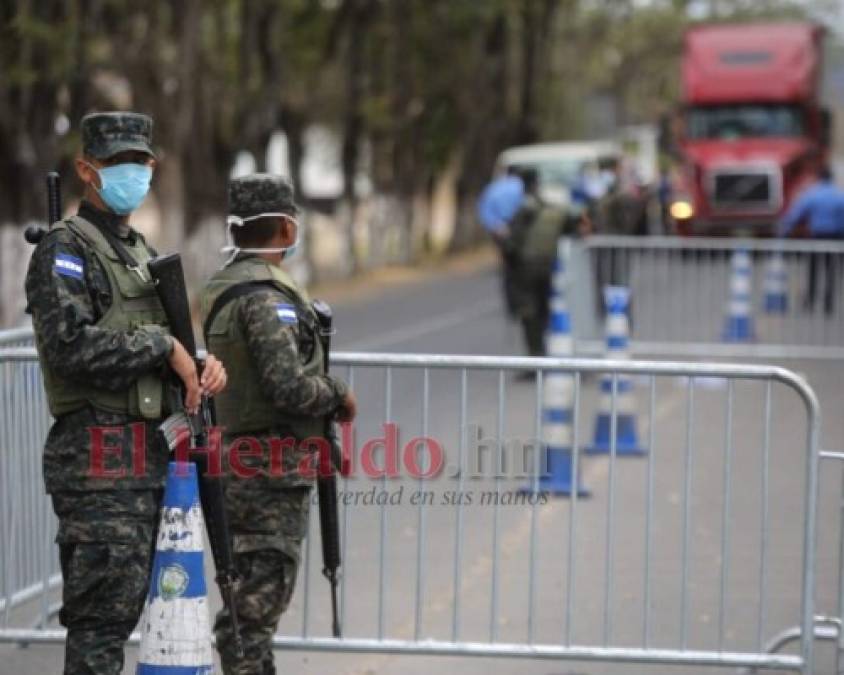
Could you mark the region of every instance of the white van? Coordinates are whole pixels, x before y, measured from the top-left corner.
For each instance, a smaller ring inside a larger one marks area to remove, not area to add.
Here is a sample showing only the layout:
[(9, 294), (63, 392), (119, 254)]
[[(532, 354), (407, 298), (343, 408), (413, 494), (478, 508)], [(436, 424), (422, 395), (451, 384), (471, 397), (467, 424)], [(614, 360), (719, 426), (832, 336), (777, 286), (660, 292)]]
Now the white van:
[(510, 168), (534, 168), (538, 173), (540, 195), (547, 203), (564, 207), (569, 205), (571, 191), (587, 168), (592, 168), (597, 172), (600, 165), (622, 158), (622, 147), (620, 143), (608, 140), (596, 141), (543, 143), (509, 148), (501, 153), (497, 159), (495, 171), (496, 175), (501, 175)]

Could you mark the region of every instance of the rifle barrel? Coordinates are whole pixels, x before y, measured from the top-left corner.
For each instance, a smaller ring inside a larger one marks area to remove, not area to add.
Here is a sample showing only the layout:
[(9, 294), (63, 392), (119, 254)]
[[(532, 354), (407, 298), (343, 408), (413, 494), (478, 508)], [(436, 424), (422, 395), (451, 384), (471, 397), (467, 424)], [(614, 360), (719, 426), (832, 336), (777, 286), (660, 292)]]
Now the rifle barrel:
[[(51, 171), (46, 175), (47, 209), (48, 227), (62, 218), (61, 192), (61, 181), (60, 176), (56, 171)], [(36, 245), (41, 241), (49, 229), (39, 225), (29, 225), (24, 232), (24, 238), (29, 244)]]
[(61, 192), (61, 180), (60, 176), (57, 172), (53, 171), (47, 174), (46, 179), (49, 226), (62, 219)]

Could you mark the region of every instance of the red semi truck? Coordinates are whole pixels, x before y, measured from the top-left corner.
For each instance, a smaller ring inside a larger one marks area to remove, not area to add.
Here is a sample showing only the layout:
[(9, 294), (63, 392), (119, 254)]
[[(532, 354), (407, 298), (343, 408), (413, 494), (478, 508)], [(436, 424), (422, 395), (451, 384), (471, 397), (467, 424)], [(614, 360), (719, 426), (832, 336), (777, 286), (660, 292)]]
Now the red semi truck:
[(686, 235), (771, 235), (777, 220), (795, 196), (813, 179), (816, 168), (827, 159), (830, 131), (830, 114), (819, 103), (823, 30), (818, 26), (806, 23), (773, 23), (769, 24), (706, 25), (692, 28), (685, 34), (682, 68), (682, 112), (675, 125), (675, 146), (681, 158), (669, 211), (676, 233)]

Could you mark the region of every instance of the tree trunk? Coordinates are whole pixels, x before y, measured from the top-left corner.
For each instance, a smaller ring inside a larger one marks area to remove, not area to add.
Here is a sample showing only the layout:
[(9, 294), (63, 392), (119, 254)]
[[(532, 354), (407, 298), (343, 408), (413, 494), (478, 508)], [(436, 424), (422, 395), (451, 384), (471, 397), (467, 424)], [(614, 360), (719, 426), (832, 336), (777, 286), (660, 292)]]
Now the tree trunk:
[(346, 83), (341, 164), (342, 164), (344, 210), (348, 215), (344, 224), (345, 239), (352, 273), (360, 269), (361, 262), (356, 249), (354, 237), (354, 215), (357, 209), (358, 201), (355, 184), (359, 168), (360, 144), (364, 129), (364, 122), (361, 107), (364, 94), (364, 50), (369, 13), (369, 0), (347, 0), (347, 4), (350, 8), (346, 54)]
[(300, 111), (290, 106), (282, 107), (280, 115), (280, 124), (287, 137), (288, 155), (288, 162), (290, 169), (290, 176), (299, 199), (304, 202), (304, 195), (302, 181), (302, 167), (305, 151), (304, 145), (305, 117)]
[(156, 188), (155, 192), (160, 212), (160, 229), (156, 242), (160, 252), (169, 252), (181, 250), (184, 241), (187, 228), (185, 223), (186, 205), (186, 188), (184, 178), (184, 167), (181, 157), (174, 155), (169, 155), (158, 166), (155, 182)]
[(430, 249), (436, 254), (448, 249), (455, 236), (456, 226), (459, 216), (459, 208), (457, 189), (463, 161), (462, 153), (458, 148), (453, 153), (443, 170), (438, 174), (434, 182), (431, 197), (431, 217), (429, 235)]
[(534, 142), (537, 136), (535, 102), (536, 83), (535, 79), (537, 48), (537, 21), (536, 0), (524, 0), (521, 12), (521, 41), (522, 45), (520, 89), (520, 114), (516, 137), (518, 144), (526, 144)]
[(489, 170), (493, 165), (497, 153), (511, 140), (508, 133), (511, 128), (508, 117), (507, 95), (510, 82), (507, 58), (510, 44), (507, 14), (502, 12), (493, 18), (487, 29), (484, 42), (485, 68), (477, 78), (473, 99), (479, 103), (472, 107), (473, 115), (467, 126), (467, 131), (464, 143), (465, 150), (462, 174), (457, 184), (458, 206), (458, 216), (450, 249), (459, 250), (479, 240), (482, 233), (475, 215), (475, 203), (483, 187), (490, 177)]
[(415, 137), (413, 104), (414, 90), (414, 72), (412, 55), (407, 48), (411, 41), (413, 14), (413, 3), (406, 0), (391, 0), (391, 20), (394, 38), (393, 49), (393, 124), (395, 130), (392, 141), (392, 159), (393, 179), (391, 187), (395, 194), (398, 203), (399, 219), (394, 225), (397, 229), (399, 263), (407, 264), (414, 258), (415, 238), (413, 234), (415, 205), (416, 167), (415, 157), (418, 141)]

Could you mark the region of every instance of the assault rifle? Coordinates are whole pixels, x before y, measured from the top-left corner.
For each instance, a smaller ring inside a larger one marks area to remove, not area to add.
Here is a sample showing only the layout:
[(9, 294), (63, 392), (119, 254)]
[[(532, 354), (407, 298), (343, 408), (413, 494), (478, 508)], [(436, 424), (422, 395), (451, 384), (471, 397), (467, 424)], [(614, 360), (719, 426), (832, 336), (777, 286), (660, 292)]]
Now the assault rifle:
[[(332, 620), (332, 634), (338, 638), (342, 635), (338, 612), (337, 591), (339, 579), (338, 569), (341, 565), (336, 471), (341, 468), (341, 457), (334, 428), (332, 416), (326, 416), (325, 421), (324, 436), (330, 446), (321, 448), (318, 466), (317, 485), (323, 560), (323, 573), (331, 586)], [(333, 332), (333, 319), (330, 307), (326, 302), (314, 301), (313, 308), (320, 324), (320, 340), (322, 344), (325, 373), (329, 371), (330, 336)]]
[[(201, 452), (191, 459), (197, 466), (200, 500), (217, 573), (216, 579), (223, 600), (231, 618), (237, 655), (243, 657), (243, 647), (237, 620), (234, 585), (237, 579), (225, 506), (222, 476), (209, 476), (207, 452)], [(148, 263), (148, 269), (165, 313), (171, 333), (196, 361), (200, 373), (204, 362), (198, 359), (180, 254), (170, 254), (155, 258)], [(195, 415), (183, 410), (173, 414), (162, 423), (159, 430), (170, 451), (174, 450), (184, 438), (185, 430), (190, 434), (191, 448), (209, 448), (209, 431), (216, 423), (213, 401), (203, 395), (199, 411)]]

